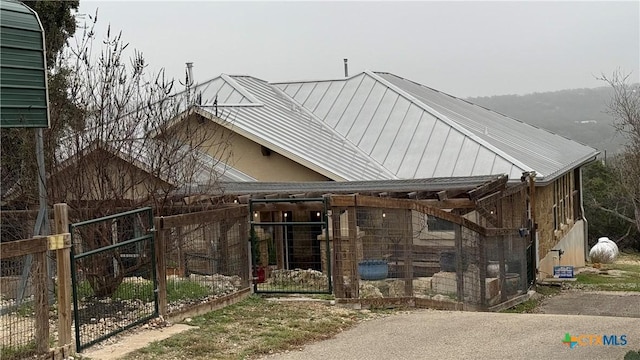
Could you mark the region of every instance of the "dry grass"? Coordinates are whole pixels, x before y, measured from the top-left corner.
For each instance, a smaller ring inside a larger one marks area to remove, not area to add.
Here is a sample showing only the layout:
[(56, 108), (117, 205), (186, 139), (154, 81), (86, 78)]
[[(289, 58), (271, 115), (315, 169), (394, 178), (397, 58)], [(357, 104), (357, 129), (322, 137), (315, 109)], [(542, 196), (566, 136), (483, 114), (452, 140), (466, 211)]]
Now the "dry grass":
[(379, 315), (374, 312), (350, 310), (330, 305), (326, 302), (285, 302), (269, 301), (255, 295), (237, 304), (194, 318), (188, 323), (200, 328), (182, 333), (165, 340), (154, 343), (129, 355), (125, 359), (249, 359), (272, 353), (300, 348), (304, 344), (330, 338), (361, 321)]
[(598, 273), (585, 272), (577, 275), (577, 281), (573, 284), (568, 284), (570, 287), (591, 290), (616, 291), (640, 291), (640, 253), (621, 253), (614, 263), (610, 264), (602, 264)]

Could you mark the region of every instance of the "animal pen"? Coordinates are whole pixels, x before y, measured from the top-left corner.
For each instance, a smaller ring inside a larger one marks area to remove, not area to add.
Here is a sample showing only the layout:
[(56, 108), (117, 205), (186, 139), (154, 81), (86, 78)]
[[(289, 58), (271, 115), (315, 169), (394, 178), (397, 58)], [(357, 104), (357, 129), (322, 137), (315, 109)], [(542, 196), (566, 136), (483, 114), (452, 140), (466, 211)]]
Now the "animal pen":
[[(240, 200), (250, 202), (252, 210), (252, 239), (254, 288), (257, 292), (276, 293), (333, 292), (339, 301), (388, 304), (400, 301), (422, 306), (456, 309), (486, 310), (515, 299), (526, 293), (532, 281), (531, 272), (534, 263), (526, 256), (532, 244), (528, 205), (528, 182), (525, 176), (522, 182), (507, 185), (507, 176), (489, 177), (325, 184), (309, 183), (294, 189), (283, 184), (239, 185), (232, 191), (250, 193)], [(294, 194), (292, 190), (307, 191)]]
[[(149, 207), (76, 223), (68, 224), (66, 204), (56, 204), (53, 213), (56, 232), (63, 235), (61, 244), (51, 243), (60, 236), (28, 238), (28, 224), (33, 222), (33, 211), (2, 212), (2, 229), (6, 239), (12, 234), (16, 241), (3, 242), (1, 247), (0, 306), (0, 348), (3, 359), (16, 359), (45, 354), (51, 358), (64, 358), (74, 350), (80, 351), (134, 325), (163, 319), (155, 317), (159, 314), (174, 322), (236, 302), (249, 294), (248, 227), (248, 206), (239, 205), (207, 211), (190, 212), (153, 218)], [(89, 217), (91, 212), (71, 210), (72, 218)], [(51, 267), (46, 266), (53, 255), (56, 259)], [(50, 307), (58, 310), (50, 314)]]

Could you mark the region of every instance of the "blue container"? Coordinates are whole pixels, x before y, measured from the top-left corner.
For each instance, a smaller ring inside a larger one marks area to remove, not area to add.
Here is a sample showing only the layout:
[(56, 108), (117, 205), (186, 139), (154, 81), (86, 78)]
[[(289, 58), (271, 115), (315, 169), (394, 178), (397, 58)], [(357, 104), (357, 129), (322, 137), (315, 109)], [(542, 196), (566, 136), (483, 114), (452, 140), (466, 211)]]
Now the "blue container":
[(358, 263), (358, 272), (362, 280), (379, 280), (384, 279), (388, 277), (388, 265), (386, 261), (382, 260), (363, 260)]

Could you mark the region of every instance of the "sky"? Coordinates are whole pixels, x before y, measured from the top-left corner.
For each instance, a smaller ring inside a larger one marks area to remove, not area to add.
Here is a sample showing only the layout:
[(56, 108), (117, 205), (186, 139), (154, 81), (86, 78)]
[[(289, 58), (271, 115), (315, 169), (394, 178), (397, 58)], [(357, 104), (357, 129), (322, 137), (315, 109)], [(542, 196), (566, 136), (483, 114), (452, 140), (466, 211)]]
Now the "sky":
[(122, 38), (143, 54), (152, 72), (163, 68), (170, 77), (184, 80), (185, 62), (194, 62), (194, 81), (203, 82), (222, 74), (246, 74), (272, 82), (295, 80), (337, 79), (344, 76), (344, 58), (348, 59), (350, 76), (366, 70), (389, 72), (458, 97), (522, 94), (576, 88), (591, 88), (606, 85), (595, 78), (603, 74), (610, 74), (617, 69), (630, 74), (633, 82), (638, 81), (640, 70), (640, 1), (611, 2), (504, 1), (436, 2), (272, 2), (162, 1), (100, 1), (80, 0), (79, 14), (94, 14), (98, 8), (97, 36), (104, 36), (108, 24), (113, 31), (122, 31)]

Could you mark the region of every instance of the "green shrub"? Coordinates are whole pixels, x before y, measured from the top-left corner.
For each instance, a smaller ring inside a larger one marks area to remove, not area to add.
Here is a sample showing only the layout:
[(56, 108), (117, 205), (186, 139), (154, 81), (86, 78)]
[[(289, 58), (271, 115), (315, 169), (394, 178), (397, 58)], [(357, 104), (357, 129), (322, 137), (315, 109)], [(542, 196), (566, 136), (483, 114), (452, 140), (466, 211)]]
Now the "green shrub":
[(640, 360), (640, 350), (636, 351), (630, 350), (632, 351), (627, 352), (624, 357), (624, 360)]

